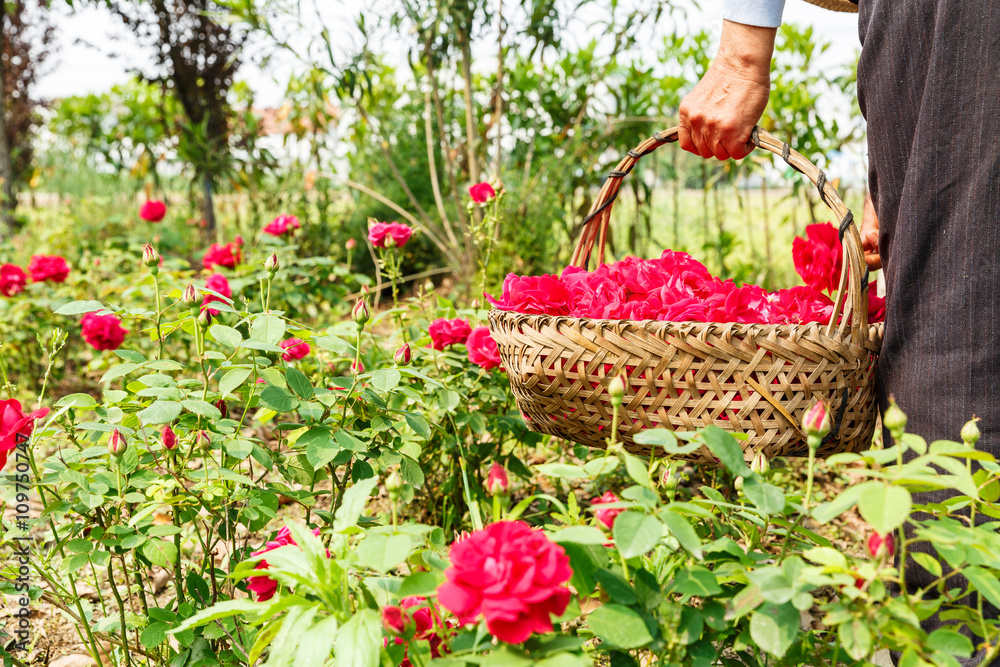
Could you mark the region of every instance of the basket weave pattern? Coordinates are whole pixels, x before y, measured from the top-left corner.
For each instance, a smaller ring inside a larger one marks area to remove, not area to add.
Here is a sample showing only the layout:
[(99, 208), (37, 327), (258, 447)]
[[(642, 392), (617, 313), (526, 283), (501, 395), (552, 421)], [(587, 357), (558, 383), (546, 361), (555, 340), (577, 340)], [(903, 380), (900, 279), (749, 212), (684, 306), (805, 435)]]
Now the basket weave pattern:
[[(622, 376), (626, 386), (619, 431), (622, 440), (633, 453), (648, 454), (648, 449), (632, 440), (643, 429), (662, 427), (685, 432), (713, 424), (731, 432), (747, 434), (742, 444), (748, 458), (762, 451), (766, 457), (805, 455), (805, 437), (799, 426), (803, 413), (816, 398), (827, 402), (835, 425), (819, 451), (820, 456), (867, 449), (876, 423), (875, 370), (882, 339), (882, 324), (867, 324), (867, 283), (860, 238), (851, 216), (823, 172), (788, 146), (756, 128), (752, 140), (756, 145), (778, 155), (816, 184), (823, 201), (839, 216), (845, 266), (830, 322), (795, 325), (603, 320), (490, 311), (490, 325), (520, 410), (530, 429), (594, 447), (603, 447), (613, 423), (607, 384), (613, 377)], [(641, 157), (678, 138), (676, 128), (655, 135), (634, 150), (610, 173), (586, 221), (572, 263), (585, 267), (596, 244), (598, 261), (602, 262), (611, 210), (622, 181)], [(715, 461), (704, 447), (691, 457), (706, 462)]]

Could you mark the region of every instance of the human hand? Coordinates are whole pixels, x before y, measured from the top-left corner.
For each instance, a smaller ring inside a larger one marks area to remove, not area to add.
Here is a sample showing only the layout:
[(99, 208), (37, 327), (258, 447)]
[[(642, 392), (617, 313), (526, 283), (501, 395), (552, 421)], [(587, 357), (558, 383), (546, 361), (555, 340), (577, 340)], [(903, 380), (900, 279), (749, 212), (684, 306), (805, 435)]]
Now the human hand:
[(776, 29), (744, 25), (724, 20), (719, 53), (702, 79), (681, 103), (679, 111), (680, 122), (679, 141), (681, 148), (705, 158), (743, 159), (754, 147), (748, 143), (754, 126), (761, 117), (767, 104), (770, 90), (770, 64)]
[(882, 265), (879, 250), (879, 222), (871, 197), (866, 194), (864, 206), (864, 210), (860, 232), (865, 259), (869, 269), (873, 271), (881, 269)]

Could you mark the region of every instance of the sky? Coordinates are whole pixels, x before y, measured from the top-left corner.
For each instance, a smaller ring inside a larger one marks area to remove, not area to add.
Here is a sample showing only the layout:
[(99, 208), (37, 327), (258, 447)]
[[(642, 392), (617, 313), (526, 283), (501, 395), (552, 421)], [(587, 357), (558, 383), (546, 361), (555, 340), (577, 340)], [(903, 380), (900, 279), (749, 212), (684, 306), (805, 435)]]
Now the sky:
[[(52, 99), (67, 96), (104, 92), (115, 84), (127, 81), (130, 77), (129, 68), (148, 63), (148, 56), (132, 43), (119, 21), (102, 8), (90, 6), (73, 11), (61, 3), (55, 5), (57, 35), (55, 52), (47, 66), (48, 71), (38, 84), (35, 94), (42, 99)], [(816, 32), (833, 43), (833, 47), (822, 57), (821, 66), (841, 65), (851, 61), (860, 47), (857, 31), (857, 15), (836, 13), (810, 5), (802, 0), (787, 0), (784, 18), (786, 22), (815, 26)], [(258, 105), (276, 106), (281, 104), (283, 84), (274, 80), (274, 76), (250, 63), (241, 68), (240, 75), (255, 91)], [(701, 10), (695, 10), (688, 16), (693, 28), (721, 26), (721, 0), (701, 0)]]

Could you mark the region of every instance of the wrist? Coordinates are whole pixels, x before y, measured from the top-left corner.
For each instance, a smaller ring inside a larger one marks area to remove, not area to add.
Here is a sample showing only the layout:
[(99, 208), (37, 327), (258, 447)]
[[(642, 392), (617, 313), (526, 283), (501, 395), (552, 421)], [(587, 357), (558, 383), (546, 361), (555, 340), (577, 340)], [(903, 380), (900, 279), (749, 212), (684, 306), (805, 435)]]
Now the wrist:
[(752, 26), (724, 20), (719, 52), (711, 67), (721, 70), (731, 76), (768, 86), (770, 82), (770, 68), (776, 32), (775, 28)]

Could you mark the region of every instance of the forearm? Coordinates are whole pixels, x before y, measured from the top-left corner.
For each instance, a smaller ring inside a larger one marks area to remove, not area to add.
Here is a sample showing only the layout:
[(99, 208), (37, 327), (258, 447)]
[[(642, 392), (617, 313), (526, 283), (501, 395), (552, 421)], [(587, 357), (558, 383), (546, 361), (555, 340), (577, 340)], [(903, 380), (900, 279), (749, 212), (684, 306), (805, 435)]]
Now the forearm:
[(722, 33), (719, 50), (713, 66), (720, 69), (727, 75), (769, 86), (770, 80), (770, 66), (774, 48), (776, 28), (756, 26), (738, 23), (727, 19), (723, 21)]

